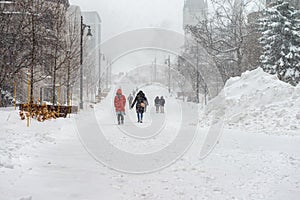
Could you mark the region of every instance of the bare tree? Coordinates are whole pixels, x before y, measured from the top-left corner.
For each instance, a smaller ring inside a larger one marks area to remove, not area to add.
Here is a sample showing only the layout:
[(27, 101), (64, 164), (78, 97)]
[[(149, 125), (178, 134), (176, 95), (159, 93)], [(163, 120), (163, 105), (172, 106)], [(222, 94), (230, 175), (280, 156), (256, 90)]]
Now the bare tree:
[(187, 26), (186, 28), (192, 35), (195, 39), (206, 51), (210, 55), (222, 76), (224, 84), (228, 78), (233, 76), (240, 75), (244, 71), (245, 67), (243, 66), (245, 57), (244, 53), (246, 48), (245, 42), (247, 37), (251, 35), (247, 28), (246, 7), (250, 1), (215, 0), (211, 0), (216, 11), (212, 15), (208, 16), (203, 20), (199, 20), (197, 25), (193, 26)]
[(61, 82), (62, 85), (67, 87), (67, 100), (68, 104), (70, 102), (71, 90), (72, 86), (74, 86), (78, 79), (80, 67), (80, 15), (79, 15), (77, 10), (71, 8), (68, 12), (66, 23), (66, 33), (67, 31), (66, 38), (65, 48), (66, 60), (65, 66), (62, 70), (61, 76), (60, 76), (62, 81)]
[(28, 30), (30, 29), (29, 18), (29, 14), (26, 3), (22, 1), (13, 1), (9, 3), (0, 4), (0, 34), (1, 38), (0, 53), (0, 90), (9, 86), (12, 86), (15, 81), (20, 88), (22, 84), (22, 77), (27, 75), (24, 74), (24, 69), (30, 65), (29, 57), (30, 57), (30, 40), (28, 36)]
[(58, 0), (55, 4), (51, 11), (52, 11), (54, 27), (52, 34), (53, 41), (52, 39), (51, 43), (53, 46), (53, 58), (54, 62), (53, 63), (51, 75), (52, 75), (52, 101), (53, 105), (56, 104), (56, 92), (57, 76), (60, 71), (63, 71), (63, 69), (66, 65), (68, 61), (68, 56), (66, 46), (66, 36), (65, 38), (66, 32), (65, 26), (66, 22), (66, 15), (65, 17), (66, 10), (64, 6), (62, 6), (62, 0)]
[[(66, 9), (65, 1), (59, 0), (55, 3), (50, 1), (32, 0), (26, 1), (16, 0), (11, 3), (0, 4), (0, 27), (1, 35), (0, 58), (0, 88), (4, 88), (3, 84), (8, 82), (18, 76), (24, 80), (29, 78), (31, 87), (30, 94), (30, 99), (33, 103), (35, 91), (37, 92), (37, 87), (34, 87), (36, 83), (43, 81), (47, 78), (52, 77), (52, 82), (55, 87), (57, 74), (62, 78), (66, 67), (70, 59), (72, 54), (66, 52), (72, 52), (71, 47), (67, 47), (66, 40), (66, 21), (65, 17)], [(30, 70), (30, 77), (26, 77), (28, 70)]]

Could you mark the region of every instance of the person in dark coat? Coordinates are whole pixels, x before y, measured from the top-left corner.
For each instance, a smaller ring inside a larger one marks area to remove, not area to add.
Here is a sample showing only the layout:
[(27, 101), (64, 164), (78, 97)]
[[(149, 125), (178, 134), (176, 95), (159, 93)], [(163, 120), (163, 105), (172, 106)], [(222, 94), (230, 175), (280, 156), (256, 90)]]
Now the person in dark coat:
[(157, 96), (154, 101), (154, 104), (156, 108), (156, 113), (159, 113), (160, 105), (160, 100), (158, 96)]
[(142, 123), (143, 119), (143, 113), (144, 113), (147, 102), (148, 102), (146, 97), (144, 93), (141, 91), (139, 91), (136, 96), (131, 106), (131, 110), (136, 104), (136, 109), (138, 121), (138, 123)]
[(163, 96), (161, 96), (160, 101), (160, 109), (161, 113), (164, 113), (165, 99), (164, 100)]
[(129, 105), (129, 109), (133, 101), (133, 96), (130, 94), (127, 98)]

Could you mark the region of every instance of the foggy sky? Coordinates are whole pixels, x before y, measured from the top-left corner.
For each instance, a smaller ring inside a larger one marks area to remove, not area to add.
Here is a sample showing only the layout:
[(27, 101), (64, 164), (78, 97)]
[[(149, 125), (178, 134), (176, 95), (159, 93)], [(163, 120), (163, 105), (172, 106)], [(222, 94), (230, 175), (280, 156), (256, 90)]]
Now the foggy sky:
[(106, 40), (117, 34), (119, 34), (125, 31), (129, 31), (133, 29), (137, 29), (147, 27), (160, 27), (169, 29), (174, 30), (178, 32), (183, 32), (182, 27), (182, 15), (184, 0), (70, 0), (70, 4), (80, 6), (82, 11), (97, 11), (101, 17), (102, 23), (102, 34), (103, 40)]
[[(80, 6), (82, 11), (97, 11), (101, 17), (102, 23), (102, 43), (116, 35), (124, 32), (147, 27), (157, 27), (169, 29), (183, 34), (182, 25), (184, 0), (70, 0), (70, 4)], [(128, 55), (126, 57), (122, 58), (115, 63), (113, 67), (113, 73), (117, 73), (127, 71), (133, 68), (133, 66), (138, 66), (152, 63), (156, 56), (157, 59), (157, 63), (163, 64), (168, 55), (164, 52), (154, 51), (141, 51), (140, 52)], [(263, 0), (247, 0), (250, 1), (265, 1)]]

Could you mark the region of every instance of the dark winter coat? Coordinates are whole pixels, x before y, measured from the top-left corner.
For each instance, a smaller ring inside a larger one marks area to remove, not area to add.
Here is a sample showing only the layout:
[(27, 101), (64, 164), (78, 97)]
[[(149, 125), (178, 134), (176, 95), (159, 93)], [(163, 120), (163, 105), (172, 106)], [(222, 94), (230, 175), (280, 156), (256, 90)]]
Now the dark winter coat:
[(154, 101), (155, 105), (157, 106), (158, 105), (159, 106), (160, 105), (160, 101), (159, 97), (156, 97)]
[(131, 95), (129, 96), (127, 97), (129, 98), (127, 98), (129, 102), (132, 102), (133, 100), (133, 96)]
[(165, 100), (162, 96), (160, 100), (160, 105), (164, 107), (165, 103)]
[(146, 105), (148, 105), (148, 103), (147, 98), (146, 98), (144, 93), (141, 91), (139, 91), (133, 102), (131, 106), (132, 109), (136, 103), (136, 112), (139, 113), (143, 113), (145, 111), (145, 107), (142, 106), (142, 103)]

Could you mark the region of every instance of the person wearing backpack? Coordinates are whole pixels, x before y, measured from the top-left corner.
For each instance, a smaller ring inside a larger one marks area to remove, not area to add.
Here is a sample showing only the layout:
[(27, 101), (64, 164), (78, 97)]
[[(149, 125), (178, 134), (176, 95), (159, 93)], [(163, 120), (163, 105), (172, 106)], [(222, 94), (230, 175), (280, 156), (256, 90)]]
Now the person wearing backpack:
[(154, 104), (156, 108), (156, 113), (159, 113), (160, 105), (160, 101), (159, 96), (156, 96), (155, 101), (154, 99)]
[(129, 109), (133, 101), (133, 96), (130, 94), (127, 98), (129, 105)]
[(146, 97), (144, 93), (142, 92), (144, 91), (139, 91), (136, 96), (131, 106), (131, 110), (136, 104), (136, 110), (138, 121), (138, 123), (143, 123), (143, 113), (145, 112), (145, 108), (148, 102)]

